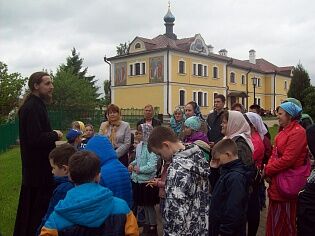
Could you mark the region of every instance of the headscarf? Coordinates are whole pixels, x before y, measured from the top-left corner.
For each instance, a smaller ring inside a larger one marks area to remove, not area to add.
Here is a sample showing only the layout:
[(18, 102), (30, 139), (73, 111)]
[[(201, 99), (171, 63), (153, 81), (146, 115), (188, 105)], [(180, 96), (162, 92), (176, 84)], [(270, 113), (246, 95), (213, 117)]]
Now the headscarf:
[(121, 123), (121, 116), (118, 116), (117, 119), (114, 120), (110, 119), (107, 121), (102, 123), (100, 129), (100, 134), (108, 136), (108, 137), (114, 148), (118, 147), (117, 146), (116, 134), (117, 130), (119, 127)]
[(261, 116), (256, 113), (252, 112), (248, 112), (244, 114), (248, 117), (248, 118), (251, 123), (255, 128), (256, 130), (259, 134), (262, 140), (264, 139), (264, 135), (267, 134), (268, 131), (265, 126), (262, 120)]
[(145, 124), (141, 124), (142, 134), (143, 135), (142, 138), (142, 142), (145, 144), (149, 143), (148, 142), (149, 137), (153, 129), (153, 126), (152, 126), (148, 124), (144, 123)]
[(288, 113), (291, 117), (295, 118), (299, 115), (301, 114), (302, 110), (302, 108), (291, 102), (285, 102), (280, 105), (280, 107)]
[(250, 127), (243, 114), (237, 111), (228, 111), (229, 117), (228, 115), (228, 120), (226, 134), (225, 138), (229, 138), (231, 139), (235, 137), (239, 136), (243, 137), (253, 152), (254, 148), (253, 143), (252, 144), (251, 137), (251, 132)]
[[(176, 107), (172, 116), (171, 117), (170, 121), (170, 125), (174, 132), (178, 135), (181, 133), (182, 127), (185, 120), (186, 119), (184, 111), (179, 107)], [(176, 121), (174, 114), (179, 112), (182, 113), (182, 120), (180, 121)]]
[(196, 116), (192, 116), (185, 120), (185, 126), (194, 130), (197, 131), (200, 129), (201, 123), (200, 119)]

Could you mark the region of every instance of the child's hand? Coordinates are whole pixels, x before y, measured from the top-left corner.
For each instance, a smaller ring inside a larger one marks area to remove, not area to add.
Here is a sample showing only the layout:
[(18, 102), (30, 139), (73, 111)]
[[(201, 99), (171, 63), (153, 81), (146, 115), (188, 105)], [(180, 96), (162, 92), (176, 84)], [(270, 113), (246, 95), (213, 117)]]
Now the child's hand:
[(131, 172), (134, 170), (133, 164), (132, 166), (131, 163), (128, 167), (128, 171)]
[(148, 181), (146, 187), (149, 186), (151, 187), (158, 186), (158, 183), (159, 179), (155, 178), (152, 180)]
[(140, 170), (141, 169), (137, 166), (135, 166), (134, 168), (133, 166), (133, 171), (137, 173), (138, 174)]

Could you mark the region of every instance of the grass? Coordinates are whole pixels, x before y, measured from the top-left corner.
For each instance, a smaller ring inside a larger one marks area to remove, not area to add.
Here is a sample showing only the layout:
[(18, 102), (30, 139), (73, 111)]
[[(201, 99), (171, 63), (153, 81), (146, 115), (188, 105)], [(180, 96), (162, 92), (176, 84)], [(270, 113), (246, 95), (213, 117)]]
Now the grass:
[(0, 154), (0, 191), (1, 189), (0, 198), (0, 232), (5, 236), (13, 235), (13, 231), (14, 225), (19, 196), (21, 181), (21, 166), (20, 151), (19, 147), (15, 147), (5, 152)]

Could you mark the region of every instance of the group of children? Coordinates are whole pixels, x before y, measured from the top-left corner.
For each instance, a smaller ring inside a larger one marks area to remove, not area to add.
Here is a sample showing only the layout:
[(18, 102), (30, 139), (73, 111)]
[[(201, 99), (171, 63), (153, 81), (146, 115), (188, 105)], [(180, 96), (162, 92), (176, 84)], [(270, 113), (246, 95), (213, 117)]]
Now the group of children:
[[(185, 142), (181, 141), (177, 134), (170, 128), (161, 126), (154, 128), (150, 125), (145, 123), (138, 126), (134, 138), (135, 154), (127, 169), (119, 161), (110, 141), (104, 136), (94, 135), (93, 126), (86, 124), (84, 136), (79, 122), (73, 122), (73, 126), (67, 135), (68, 143), (56, 147), (49, 155), (50, 162), (57, 186), (55, 190), (46, 214), (38, 231), (38, 235), (70, 235), (139, 235), (139, 231), (137, 219), (139, 209), (143, 209), (144, 215), (143, 235), (157, 235), (157, 216), (154, 206), (159, 203), (162, 219), (164, 235), (242, 235), (246, 227), (246, 210), (247, 194), (249, 186), (246, 175), (246, 171), (238, 158), (236, 144), (230, 139), (224, 139), (216, 144), (212, 151), (212, 158), (209, 166), (209, 148), (199, 134), (200, 122), (193, 116), (185, 120)], [(219, 166), (223, 166), (220, 175), (218, 170)], [(85, 139), (81, 140), (83, 135)]]

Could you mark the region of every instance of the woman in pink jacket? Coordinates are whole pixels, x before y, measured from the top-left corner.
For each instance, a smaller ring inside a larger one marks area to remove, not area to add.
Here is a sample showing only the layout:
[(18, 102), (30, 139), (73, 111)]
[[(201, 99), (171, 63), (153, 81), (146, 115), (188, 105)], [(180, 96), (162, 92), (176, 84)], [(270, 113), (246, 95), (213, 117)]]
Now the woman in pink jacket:
[(274, 147), (271, 158), (265, 168), (265, 176), (269, 184), (268, 192), (269, 202), (266, 232), (266, 236), (290, 236), (296, 235), (296, 209), (297, 197), (292, 199), (282, 196), (278, 190), (278, 188), (275, 177), (280, 173), (290, 168), (295, 168), (304, 165), (305, 159), (307, 155), (307, 143), (305, 130), (298, 122), (302, 109), (291, 102), (287, 102), (280, 105), (277, 112), (277, 117), (279, 121), (280, 130), (275, 138)]

